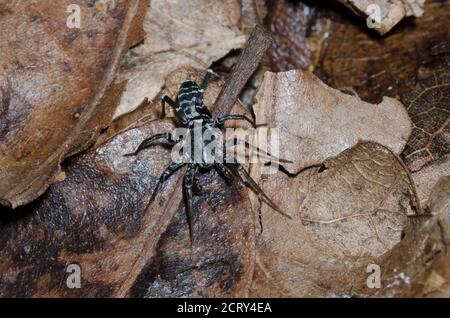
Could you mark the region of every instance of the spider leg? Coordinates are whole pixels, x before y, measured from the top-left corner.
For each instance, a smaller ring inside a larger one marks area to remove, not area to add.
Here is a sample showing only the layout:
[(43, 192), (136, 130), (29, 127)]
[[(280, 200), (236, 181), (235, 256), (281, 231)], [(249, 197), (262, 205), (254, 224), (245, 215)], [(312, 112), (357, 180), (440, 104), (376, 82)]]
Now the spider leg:
[(188, 222), (190, 238), (192, 245), (193, 239), (193, 218), (192, 214), (193, 210), (193, 194), (194, 180), (196, 175), (198, 171), (198, 166), (194, 164), (195, 165), (191, 165), (188, 171), (184, 177), (183, 187), (183, 191), (186, 207), (186, 214)]
[(244, 115), (226, 115), (217, 119), (216, 122), (218, 126), (218, 127), (223, 128), (226, 121), (233, 120), (241, 120), (246, 121), (251, 124), (254, 128), (257, 128), (257, 126), (255, 122), (246, 116)]
[(247, 187), (249, 187), (258, 197), (260, 199), (270, 206), (273, 209), (278, 212), (282, 215), (292, 219), (292, 217), (281, 210), (265, 193), (253, 179), (250, 175), (240, 163), (236, 163), (234, 164), (230, 164), (231, 169), (237, 174)]
[(165, 118), (166, 115), (165, 106), (166, 103), (173, 108), (176, 109), (178, 108), (178, 104), (169, 97), (167, 95), (163, 94), (162, 97), (162, 118)]
[(199, 175), (198, 171), (196, 171), (194, 175), (193, 184), (193, 191), (195, 195), (200, 195), (202, 192), (202, 188), (200, 184)]
[(204, 103), (204, 93), (207, 86), (211, 78), (211, 77), (214, 73), (210, 68), (205, 75), (199, 87), (197, 97), (197, 103), (196, 108), (200, 113), (205, 114), (211, 118), (211, 114), (209, 110)]
[(214, 73), (212, 69), (208, 69), (208, 70), (203, 79), (202, 82), (199, 87), (200, 92), (202, 92), (203, 93), (207, 86), (211, 78), (211, 77)]
[(163, 183), (174, 173), (185, 165), (185, 163), (178, 163), (172, 162), (165, 170), (160, 177), (158, 182), (152, 194), (151, 198), (146, 207), (146, 211), (156, 197)]
[(141, 151), (145, 149), (150, 147), (152, 143), (158, 140), (163, 139), (167, 140), (171, 145), (173, 145), (179, 142), (179, 141), (173, 139), (173, 137), (171, 133), (159, 133), (149, 138), (144, 140), (139, 146), (136, 151), (132, 153), (127, 154), (123, 155), (127, 157), (130, 156), (135, 156)]
[(234, 179), (232, 174), (230, 173), (228, 169), (224, 164), (220, 163), (216, 163), (214, 166), (214, 167), (217, 172), (225, 181), (227, 185), (231, 185), (232, 184)]
[(243, 140), (238, 138), (239, 137), (234, 137), (234, 139), (227, 140), (224, 147), (225, 149), (239, 144), (244, 145), (247, 150), (255, 151), (256, 152), (260, 155), (270, 160), (274, 160), (278, 162), (287, 163), (293, 163), (292, 161), (284, 159), (278, 158), (267, 152), (263, 150), (258, 147), (254, 146)]

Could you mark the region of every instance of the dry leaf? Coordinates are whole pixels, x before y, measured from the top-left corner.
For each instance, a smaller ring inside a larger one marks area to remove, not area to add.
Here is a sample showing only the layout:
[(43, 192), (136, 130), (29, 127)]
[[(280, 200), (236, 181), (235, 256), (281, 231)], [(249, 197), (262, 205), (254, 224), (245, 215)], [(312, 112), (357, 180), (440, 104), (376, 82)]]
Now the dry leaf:
[(441, 291), (446, 282), (446, 280), (435, 271), (432, 271), (425, 284), (424, 291), (423, 290), (424, 295), (427, 295)]
[(212, 62), (221, 58), (230, 51), (241, 47), (245, 41), (245, 35), (239, 30), (241, 13), (240, 1), (236, 0), (217, 1), (207, 0), (151, 0), (144, 26), (147, 36), (144, 43), (131, 50), (123, 67), (119, 80), (128, 80), (128, 85), (114, 116), (116, 118), (137, 108), (145, 98), (152, 100), (160, 91), (168, 74), (183, 66), (197, 67), (205, 70)]
[(422, 81), (416, 86), (414, 90), (404, 95), (402, 99), (407, 109), (413, 123), (413, 132), (411, 138), (408, 142), (402, 155), (409, 168), (413, 171), (417, 171), (427, 164), (440, 158), (450, 153), (450, 62), (445, 69), (435, 72), (428, 78)]
[[(116, 121), (91, 150), (66, 162), (65, 172), (57, 175), (58, 182), (40, 200), (13, 213), (7, 209), (0, 214), (0, 296), (25, 296), (206, 297), (278, 296), (409, 296), (423, 294), (423, 285), (445, 288), (446, 283), (429, 277), (431, 272), (446, 280), (446, 273), (440, 268), (449, 238), (448, 181), (442, 180), (434, 187), (435, 182), (447, 169), (443, 158), (412, 176), (419, 182), (420, 197), (427, 204), (430, 215), (423, 215), (411, 176), (398, 156), (410, 136), (411, 126), (407, 115), (400, 102), (386, 98), (378, 105), (368, 104), (358, 98), (327, 87), (311, 74), (294, 71), (280, 74), (268, 73), (258, 95), (257, 120), (281, 131), (282, 156), (296, 161), (272, 176), (261, 175), (261, 166), (253, 166), (252, 174), (276, 202), (295, 218), (291, 221), (279, 215), (237, 186), (228, 186), (213, 172), (201, 176), (202, 194), (195, 202), (194, 245), (190, 245), (188, 227), (181, 195), (181, 170), (167, 182), (154, 204), (145, 212), (145, 206), (159, 176), (170, 160), (168, 149), (159, 145), (143, 152), (137, 158), (123, 158), (122, 154), (133, 151), (141, 140), (157, 132), (171, 130), (173, 122), (156, 118), (160, 104), (157, 99), (143, 100), (143, 96)], [(164, 27), (166, 34), (157, 30), (148, 37), (162, 37), (155, 52), (146, 43), (136, 48), (146, 51), (140, 56), (130, 55), (124, 70), (131, 66), (140, 82), (137, 89), (154, 85), (154, 98), (165, 82), (168, 95), (174, 95), (181, 81), (192, 75), (198, 82), (202, 74), (191, 69), (179, 69), (169, 76), (168, 62), (151, 58), (168, 53), (176, 60), (205, 69), (212, 58), (201, 44), (195, 20), (192, 35), (186, 25), (180, 32), (178, 22), (192, 22), (193, 17), (215, 14), (219, 19), (232, 15), (221, 26), (239, 34), (257, 21), (259, 1), (224, 1), (205, 6), (206, 1), (186, 1), (152, 2), (162, 13), (150, 23)], [(315, 27), (316, 9), (306, 21), (300, 21), (298, 42), (315, 32), (304, 53), (312, 62), (301, 66), (313, 69), (320, 63), (332, 22), (319, 29)], [(83, 275), (83, 290), (68, 290), (65, 284), (65, 267), (70, 263), (80, 263)], [(368, 289), (366, 269), (369, 264), (381, 265), (382, 288)], [(213, 105), (218, 93), (217, 83), (212, 83), (207, 92), (207, 105)], [(261, 213), (264, 232), (257, 238), (255, 232), (255, 214)], [(143, 64), (160, 63), (162, 73), (147, 74)], [(175, 55), (203, 48), (199, 59)], [(2, 85), (0, 103), (7, 104), (11, 96)], [(304, 166), (323, 162), (323, 166), (301, 171)], [(371, 86), (366, 81), (359, 89), (370, 92)], [(417, 66), (407, 62), (404, 75)], [(376, 90), (373, 95), (380, 99), (382, 90)], [(271, 19), (280, 10), (269, 10)], [(176, 12), (175, 19), (165, 19), (172, 12)], [(158, 51), (160, 45), (167, 45), (167, 51)], [(196, 42), (187, 48), (184, 40)], [(86, 135), (93, 129), (87, 124)], [(187, 7), (196, 14), (181, 9)], [(276, 64), (283, 61), (281, 54)]]
[(414, 180), (417, 188), (418, 195), (421, 201), (424, 206), (430, 204), (428, 202), (434, 186), (435, 186), (441, 177), (450, 176), (450, 156), (448, 155), (435, 162), (423, 168), (419, 171), (412, 174)]
[(397, 153), (401, 152), (411, 132), (411, 125), (407, 114), (402, 104), (396, 100), (386, 97), (380, 104), (375, 105), (364, 102), (357, 97), (346, 94), (327, 86), (309, 72), (295, 71), (291, 71), (283, 73), (266, 73), (264, 80), (256, 98), (255, 112), (257, 113), (258, 123), (268, 123), (269, 127), (279, 129), (280, 149), (285, 158), (293, 160), (295, 164), (290, 164), (286, 166), (291, 173), (295, 173), (303, 168), (312, 165), (319, 164), (327, 158), (335, 156), (346, 149), (353, 147), (361, 140), (371, 141), (381, 143)]
[[(145, 212), (145, 207), (162, 172), (170, 162), (170, 151), (161, 144), (143, 152), (137, 158), (123, 157), (126, 153), (132, 152), (143, 139), (162, 131), (171, 131), (174, 126), (170, 119), (151, 121), (116, 135), (99, 147), (67, 162), (65, 180), (53, 185), (45, 196), (34, 205), (24, 207), (8, 219), (7, 213), (2, 213), (0, 244), (0, 297), (15, 296), (116, 297), (195, 296), (212, 297), (225, 296), (242, 297), (247, 295), (253, 271), (253, 257), (255, 248), (254, 219), (247, 193), (236, 186), (227, 186), (214, 172), (202, 176), (203, 193), (196, 199), (195, 206), (198, 213), (195, 217), (194, 242), (191, 247), (184, 205), (181, 199), (181, 170), (166, 182), (155, 202)], [(82, 267), (83, 286), (81, 290), (69, 290), (65, 284), (65, 267), (71, 263), (77, 263)], [(183, 68), (167, 78), (169, 91), (176, 88), (189, 75), (198, 80), (201, 74)], [(212, 83), (206, 91), (205, 100), (208, 105), (212, 105), (219, 92), (218, 84)], [(158, 102), (152, 107), (161, 107)]]
[(267, 20), (267, 26), (274, 34), (276, 42), (271, 51), (274, 71), (284, 71), (301, 68), (311, 70), (330, 86), (339, 89), (354, 89), (363, 100), (378, 104), (384, 96), (399, 97), (411, 90), (424, 73), (430, 73), (430, 69), (435, 69), (446, 63), (444, 54), (435, 54), (432, 49), (450, 37), (450, 31), (446, 23), (450, 18), (450, 1), (427, 0), (424, 17), (410, 21), (404, 21), (394, 32), (383, 38), (374, 36), (362, 28), (359, 21), (354, 21), (338, 8), (328, 5), (319, 5), (314, 2), (304, 1), (293, 2), (281, 0), (276, 2)]
[[(413, 295), (421, 289), (425, 278), (429, 272), (434, 255), (445, 250), (436, 218), (428, 219), (407, 216), (415, 213), (418, 208), (413, 185), (406, 169), (397, 156), (379, 144), (364, 142), (325, 162), (326, 170), (316, 168), (308, 170), (294, 177), (279, 174), (258, 178), (260, 173), (258, 166), (251, 174), (259, 180), (260, 184), (267, 193), (277, 193), (276, 202), (285, 211), (293, 216), (293, 220), (289, 220), (275, 213), (263, 204), (260, 208), (264, 230), (257, 242), (256, 268), (251, 296), (275, 297), (284, 296), (297, 297), (404, 296)], [(381, 289), (368, 289), (366, 268), (371, 264), (379, 265), (382, 272)], [(253, 200), (255, 206), (260, 204)]]
[[(355, 90), (362, 99), (375, 103), (380, 102), (383, 96), (395, 97), (403, 101), (415, 126), (403, 156), (411, 170), (417, 171), (425, 164), (438, 159), (448, 152), (448, 144), (445, 132), (448, 122), (447, 92), (449, 39), (450, 33), (445, 21), (449, 19), (450, 1), (427, 1), (425, 16), (412, 22), (404, 22), (395, 32), (384, 38), (377, 38), (366, 32), (362, 32), (359, 25), (351, 21), (344, 15), (330, 7), (300, 2), (295, 4), (285, 1), (278, 1), (268, 20), (268, 27), (275, 32), (277, 44), (271, 50), (275, 70), (282, 71), (294, 68), (311, 69), (330, 86), (343, 90)], [(300, 23), (302, 30), (297, 30)]]
[[(261, 212), (263, 232), (257, 241), (256, 270), (250, 296), (276, 297), (283, 296), (298, 297), (313, 296), (317, 297), (372, 296), (410, 296), (420, 293), (436, 256), (446, 249), (437, 217), (417, 217), (422, 211), (412, 178), (400, 158), (384, 146), (371, 142), (360, 142), (352, 148), (325, 162), (323, 166), (296, 173), (261, 175), (261, 166), (254, 166), (252, 174), (266, 193), (277, 193), (274, 202), (295, 219), (290, 221), (254, 199), (251, 195), (254, 208)], [(259, 102), (255, 107), (259, 122), (267, 122), (270, 127), (294, 128), (300, 124), (313, 128), (316, 121), (321, 120), (321, 130), (311, 130), (310, 140), (326, 140), (321, 133), (334, 126), (336, 118), (325, 112), (319, 116), (298, 116), (288, 105), (315, 100), (297, 93), (306, 91), (311, 95), (317, 92), (319, 104), (334, 99), (319, 95), (330, 88), (308, 87), (308, 81), (292, 80), (288, 81), (284, 78), (297, 73), (292, 71), (278, 74), (281, 84), (267, 85), (267, 78), (277, 78), (277, 75), (269, 73), (258, 95), (260, 100), (269, 100), (268, 104)], [(295, 132), (281, 139), (281, 155), (296, 161), (308, 152), (315, 153), (334, 144), (305, 147), (295, 147), (290, 140), (300, 135)], [(370, 289), (367, 285), (367, 267), (371, 264), (379, 265), (382, 272), (382, 288)], [(332, 135), (352, 134), (353, 125), (349, 125), (347, 130)], [(385, 127), (394, 136), (397, 125), (393, 124)], [(367, 125), (366, 132), (369, 136), (374, 125)], [(377, 111), (372, 104), (366, 111), (370, 113)], [(377, 114), (366, 117), (381, 119), (382, 115)], [(400, 154), (402, 146), (395, 151)], [(398, 109), (403, 109), (397, 101)], [(265, 106), (270, 110), (267, 115)], [(285, 100), (293, 100), (290, 104)], [(300, 81), (303, 85), (296, 86)], [(358, 99), (347, 95), (351, 99)], [(290, 87), (284, 90), (279, 88)]]
[(410, 16), (421, 17), (424, 11), (424, 6), (425, 0), (378, 0), (374, 1), (362, 0), (337, 0), (348, 7), (356, 13), (366, 18), (377, 18), (371, 23), (376, 23), (375, 30), (382, 35), (388, 32), (403, 19)]
[(438, 220), (441, 231), (441, 239), (446, 247), (443, 253), (444, 254), (433, 263), (433, 271), (428, 278), (421, 294), (430, 297), (450, 297), (450, 253), (449, 249), (450, 243), (450, 177), (448, 176), (440, 179), (432, 190), (432, 193), (430, 197), (430, 210), (437, 215)]
[[(0, 158), (0, 203), (15, 207), (28, 203), (43, 193), (59, 173), (59, 164), (68, 155), (78, 152), (94, 141), (100, 130), (108, 125), (123, 88), (121, 83), (114, 83), (115, 72), (120, 64), (122, 53), (139, 40), (146, 1), (122, 1), (115, 1), (115, 8), (91, 5), (85, 1), (9, 1), (0, 5), (0, 49), (2, 61), (0, 68)], [(81, 7), (81, 29), (70, 29), (65, 25), (70, 13), (65, 13), (70, 3)]]
[(241, 0), (241, 12), (242, 10), (241, 27), (246, 34), (251, 32), (256, 25), (261, 25), (264, 19), (268, 13), (268, 9), (265, 0)]
[(440, 64), (445, 63), (443, 57), (432, 53), (431, 48), (437, 44), (450, 37), (450, 30), (446, 23), (450, 18), (450, 1), (428, 0), (426, 4), (426, 11), (423, 17), (412, 21), (406, 21), (387, 37), (380, 39), (372, 36), (366, 32), (361, 32), (359, 25), (350, 23), (341, 16), (326, 18), (327, 12), (322, 13), (326, 17), (318, 19), (313, 28), (321, 31), (313, 37), (319, 37), (323, 34), (328, 34), (314, 52), (314, 56), (318, 55), (315, 71), (328, 85), (339, 89), (352, 88), (365, 100), (372, 102), (379, 102), (383, 96), (400, 97), (411, 90), (420, 78), (425, 68), (435, 68)]
[(294, 2), (286, 0), (276, 0), (271, 2), (270, 14), (268, 16), (266, 23), (267, 28), (274, 34), (275, 41), (268, 53), (272, 62), (274, 71), (278, 72), (296, 69), (308, 69), (312, 61), (312, 50), (309, 37), (311, 33), (312, 22), (316, 14), (316, 8), (302, 2)]

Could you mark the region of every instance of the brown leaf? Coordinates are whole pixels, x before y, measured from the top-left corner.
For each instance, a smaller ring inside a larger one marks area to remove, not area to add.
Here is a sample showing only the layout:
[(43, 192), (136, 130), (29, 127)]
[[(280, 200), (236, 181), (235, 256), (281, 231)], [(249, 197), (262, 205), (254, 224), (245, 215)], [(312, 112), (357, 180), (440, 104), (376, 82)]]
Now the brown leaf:
[[(113, 7), (90, 5), (83, 1), (11, 1), (0, 4), (0, 50), (2, 54), (2, 65), (0, 69), (0, 137), (2, 141), (0, 148), (0, 203), (15, 207), (28, 203), (43, 193), (59, 173), (59, 164), (68, 155), (78, 152), (94, 141), (100, 130), (109, 124), (124, 84), (119, 83), (113, 84), (116, 70), (120, 63), (123, 52), (139, 40), (146, 1), (120, 1)], [(78, 4), (81, 8), (81, 29), (70, 29), (65, 25), (69, 14), (65, 12), (69, 4)]]
[(279, 129), (280, 149), (284, 157), (295, 162), (286, 166), (291, 173), (295, 173), (308, 166), (318, 164), (330, 157), (335, 156), (346, 149), (353, 147), (361, 140), (372, 141), (384, 144), (395, 152), (400, 153), (409, 137), (411, 129), (410, 121), (402, 104), (395, 100), (387, 97), (378, 105), (374, 105), (364, 102), (358, 98), (328, 87), (310, 72), (294, 71), (282, 73), (266, 73), (264, 80), (256, 98), (255, 112), (257, 113), (258, 123), (268, 123), (270, 128)]
[(424, 16), (412, 22), (404, 23), (393, 33), (382, 39), (376, 38), (365, 32), (361, 32), (361, 28), (357, 25), (349, 23), (342, 19), (335, 22), (324, 19), (319, 19), (318, 24), (329, 24), (329, 35), (323, 43), (320, 61), (316, 71), (331, 86), (339, 89), (352, 88), (366, 101), (377, 102), (384, 96), (398, 97), (411, 90), (418, 78), (421, 70), (427, 66), (433, 67), (443, 59), (431, 53), (429, 48), (450, 36), (450, 32), (445, 22), (449, 19), (450, 1), (432, 1), (426, 1), (426, 7)]
[(409, 168), (413, 171), (417, 171), (427, 164), (442, 157), (450, 152), (450, 62), (445, 69), (435, 72), (428, 78), (418, 83), (414, 90), (403, 96), (402, 100), (406, 107), (413, 123), (413, 132), (411, 137), (406, 146), (402, 155)]
[(424, 206), (428, 206), (430, 197), (435, 186), (442, 177), (450, 175), (450, 156), (448, 155), (430, 164), (423, 168), (419, 171), (412, 174), (414, 180), (416, 185), (419, 198)]
[(275, 33), (277, 43), (272, 49), (275, 70), (282, 71), (297, 68), (312, 70), (330, 86), (343, 90), (354, 90), (364, 100), (375, 103), (381, 102), (383, 96), (390, 96), (402, 100), (406, 106), (414, 102), (407, 110), (416, 127), (405, 150), (404, 157), (410, 169), (417, 171), (425, 164), (439, 158), (448, 152), (445, 132), (448, 117), (447, 96), (445, 81), (448, 76), (449, 29), (444, 22), (449, 19), (450, 1), (427, 1), (425, 15), (413, 21), (406, 21), (387, 37), (381, 38), (361, 29), (360, 23), (353, 21), (338, 9), (330, 6), (300, 2), (295, 4), (285, 1), (278, 1), (268, 20), (268, 25)]
[[(250, 295), (267, 297), (290, 296), (297, 297), (316, 296), (409, 296), (419, 294), (430, 271), (430, 265), (438, 260), (446, 245), (442, 238), (442, 230), (438, 217), (417, 216), (423, 214), (412, 178), (402, 161), (394, 152), (379, 144), (371, 142), (360, 142), (352, 148), (344, 151), (335, 158), (326, 160), (322, 166), (294, 173), (263, 175), (261, 166), (253, 166), (252, 175), (267, 193), (276, 193), (272, 200), (293, 217), (292, 221), (278, 214), (251, 196), (254, 208), (260, 210), (264, 232), (258, 237), (255, 274)], [(285, 100), (316, 101), (318, 105), (329, 100), (326, 96), (294, 99), (299, 91), (316, 92), (318, 96), (330, 88), (322, 87), (310, 87), (297, 79), (277, 85), (263, 85), (258, 96), (268, 96), (270, 113), (267, 117), (265, 103), (258, 102), (255, 110), (259, 121), (268, 123), (270, 127), (281, 127), (285, 129), (298, 126), (299, 118), (305, 118), (301, 124), (312, 128), (317, 120), (322, 118), (321, 127), (325, 131), (335, 125), (336, 118), (325, 112), (320, 116), (298, 116), (286, 105)], [(281, 141), (283, 158), (291, 151), (290, 159), (301, 158), (305, 152), (320, 152), (320, 147), (327, 148), (326, 143), (318, 148), (296, 147), (289, 144), (290, 140), (299, 134), (292, 133)], [(367, 283), (367, 266), (371, 264), (379, 265), (382, 272), (382, 285), (380, 289), (369, 289)], [(374, 126), (368, 124), (365, 130), (369, 135)], [(389, 125), (389, 133), (395, 134), (395, 125)], [(353, 126), (349, 125), (345, 133), (352, 134)], [(295, 72), (277, 74), (281, 78)], [(372, 107), (366, 109), (368, 113), (375, 111)], [(322, 130), (313, 130), (317, 136)], [(279, 87), (292, 88), (283, 91)], [(269, 73), (267, 77), (278, 77)], [(434, 205), (430, 211), (437, 211)], [(299, 82), (304, 85), (295, 86)]]
[(308, 69), (312, 59), (312, 50), (309, 36), (311, 32), (312, 23), (311, 22), (316, 13), (315, 8), (301, 2), (295, 2), (284, 0), (276, 0), (271, 2), (272, 5), (266, 23), (268, 29), (273, 33), (275, 40), (269, 53), (273, 66), (274, 71), (285, 71), (295, 69)]
[[(122, 156), (134, 150), (142, 140), (156, 133), (173, 129), (173, 123), (169, 120), (152, 120), (133, 129), (118, 134), (102, 145), (70, 161), (65, 168), (66, 180), (53, 185), (41, 201), (18, 212), (23, 217), (9, 221), (5, 219), (1, 225), (0, 254), (3, 261), (0, 267), (0, 296), (94, 296), (121, 297), (125, 296), (144, 297), (167, 296), (201, 296), (205, 297), (224, 296), (242, 297), (247, 295), (253, 271), (253, 260), (255, 240), (253, 214), (247, 193), (236, 186), (228, 187), (213, 172), (200, 178), (204, 190), (195, 203), (196, 210), (193, 245), (191, 247), (184, 207), (181, 197), (179, 179), (183, 172), (179, 172), (167, 181), (156, 201), (145, 211), (146, 205), (159, 177), (170, 161), (170, 151), (161, 144), (143, 152), (136, 159)], [(81, 290), (69, 290), (65, 284), (65, 266), (75, 262), (81, 265), (83, 286)], [(189, 74), (196, 79), (203, 74), (181, 69), (168, 78), (168, 89), (174, 89)], [(219, 92), (217, 84), (212, 83), (206, 92), (205, 100), (208, 105), (212, 105)]]
[(339, 89), (354, 89), (363, 100), (375, 103), (380, 102), (383, 96), (398, 97), (411, 90), (424, 71), (436, 68), (446, 61), (443, 55), (432, 52), (432, 48), (450, 37), (450, 32), (446, 22), (450, 17), (450, 1), (428, 0), (425, 4), (425, 13), (423, 17), (405, 21), (396, 27), (394, 32), (385, 37), (374, 36), (359, 19), (355, 21), (346, 11), (334, 6), (328, 1), (301, 1), (295, 2), (280, 0), (270, 12), (266, 26), (274, 33), (276, 41), (271, 53), (276, 71), (285, 71), (299, 68), (311, 70), (330, 86)]
[(131, 50), (123, 67), (119, 81), (128, 80), (128, 85), (114, 116), (116, 118), (137, 108), (144, 98), (153, 99), (160, 91), (168, 74), (183, 66), (197, 67), (205, 70), (212, 62), (221, 58), (230, 51), (241, 47), (245, 41), (245, 36), (239, 29), (241, 12), (240, 1), (236, 0), (217, 1), (205, 0), (198, 1), (194, 0), (154, 0), (150, 3), (144, 26), (147, 36), (145, 43)]
[(427, 280), (421, 295), (425, 295), (429, 297), (450, 297), (450, 253), (449, 249), (450, 243), (450, 177), (448, 176), (440, 179), (433, 188), (430, 198), (430, 210), (436, 215), (441, 232), (441, 239), (446, 248), (440, 256), (433, 264), (433, 270)]
[[(275, 213), (262, 204), (260, 208), (264, 230), (257, 242), (256, 270), (251, 296), (275, 297), (282, 296), (301, 297), (393, 295), (403, 292), (411, 293), (410, 287), (397, 290), (396, 284), (389, 286), (405, 268), (405, 263), (418, 265), (429, 255), (412, 244), (400, 247), (404, 233), (411, 235), (422, 226), (407, 216), (415, 213), (419, 208), (413, 184), (406, 169), (399, 158), (383, 146), (369, 142), (363, 142), (325, 162), (326, 170), (316, 168), (303, 172), (295, 177), (279, 174), (259, 178), (260, 172), (257, 168), (251, 172), (267, 193), (277, 193), (276, 201), (294, 220), (289, 220)], [(383, 272), (383, 285), (381, 290), (368, 289), (366, 267), (370, 264), (378, 264)], [(421, 283), (413, 281), (415, 289)], [(394, 268), (398, 271), (395, 275)]]
[[(375, 30), (382, 35), (388, 32), (403, 19), (410, 16), (421, 17), (423, 14), (425, 0), (400, 0), (392, 1), (378, 0), (374, 1), (358, 0), (337, 0), (348, 7), (357, 14), (366, 18), (366, 19), (375, 14), (379, 14), (378, 20), (374, 26)], [(373, 9), (375, 4), (377, 9)]]

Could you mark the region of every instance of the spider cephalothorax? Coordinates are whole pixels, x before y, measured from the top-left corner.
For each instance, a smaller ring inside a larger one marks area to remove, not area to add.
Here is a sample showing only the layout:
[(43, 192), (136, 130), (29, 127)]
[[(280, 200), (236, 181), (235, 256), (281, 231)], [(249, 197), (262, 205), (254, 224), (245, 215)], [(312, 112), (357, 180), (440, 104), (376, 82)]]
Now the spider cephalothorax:
[[(162, 99), (163, 116), (165, 116), (165, 107), (166, 103), (174, 109), (181, 126), (187, 130), (191, 138), (189, 147), (200, 149), (200, 160), (194, 157), (195, 151), (190, 152), (190, 160), (173, 161), (162, 174), (154, 190), (147, 207), (153, 202), (163, 183), (175, 172), (187, 164), (188, 170), (184, 177), (183, 190), (190, 232), (192, 241), (192, 219), (191, 215), (193, 208), (193, 194), (199, 195), (201, 191), (198, 182), (198, 174), (214, 168), (229, 186), (234, 180), (234, 175), (239, 177), (260, 199), (267, 203), (270, 207), (286, 216), (269, 198), (252, 178), (243, 165), (233, 158), (223, 155), (223, 160), (216, 160), (211, 156), (210, 147), (206, 147), (210, 141), (196, 138), (195, 130), (201, 130), (202, 133), (211, 132), (210, 135), (214, 135), (217, 130), (223, 131), (225, 122), (229, 120), (244, 120), (255, 126), (254, 122), (244, 115), (228, 115), (215, 119), (213, 117), (203, 101), (204, 91), (213, 72), (209, 69), (200, 85), (192, 80), (186, 80), (181, 84), (176, 101), (163, 94)], [(143, 141), (134, 153), (129, 154), (126, 156), (134, 156), (157, 140), (164, 139), (173, 146), (181, 143), (184, 138), (174, 138), (172, 133), (166, 132), (157, 134)], [(275, 158), (270, 154), (237, 138), (224, 142), (222, 150), (240, 144), (245, 145), (245, 147), (277, 161), (286, 161)]]

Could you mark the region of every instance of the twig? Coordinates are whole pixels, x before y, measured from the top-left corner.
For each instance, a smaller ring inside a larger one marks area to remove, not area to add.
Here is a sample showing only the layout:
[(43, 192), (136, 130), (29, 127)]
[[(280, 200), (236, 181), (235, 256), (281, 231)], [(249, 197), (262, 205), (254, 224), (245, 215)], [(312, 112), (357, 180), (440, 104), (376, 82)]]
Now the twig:
[(230, 76), (221, 91), (214, 105), (213, 114), (216, 118), (230, 113), (233, 106), (236, 102), (245, 85), (256, 70), (267, 49), (272, 45), (273, 39), (269, 33), (260, 27), (256, 26), (247, 41), (243, 52), (240, 57)]

